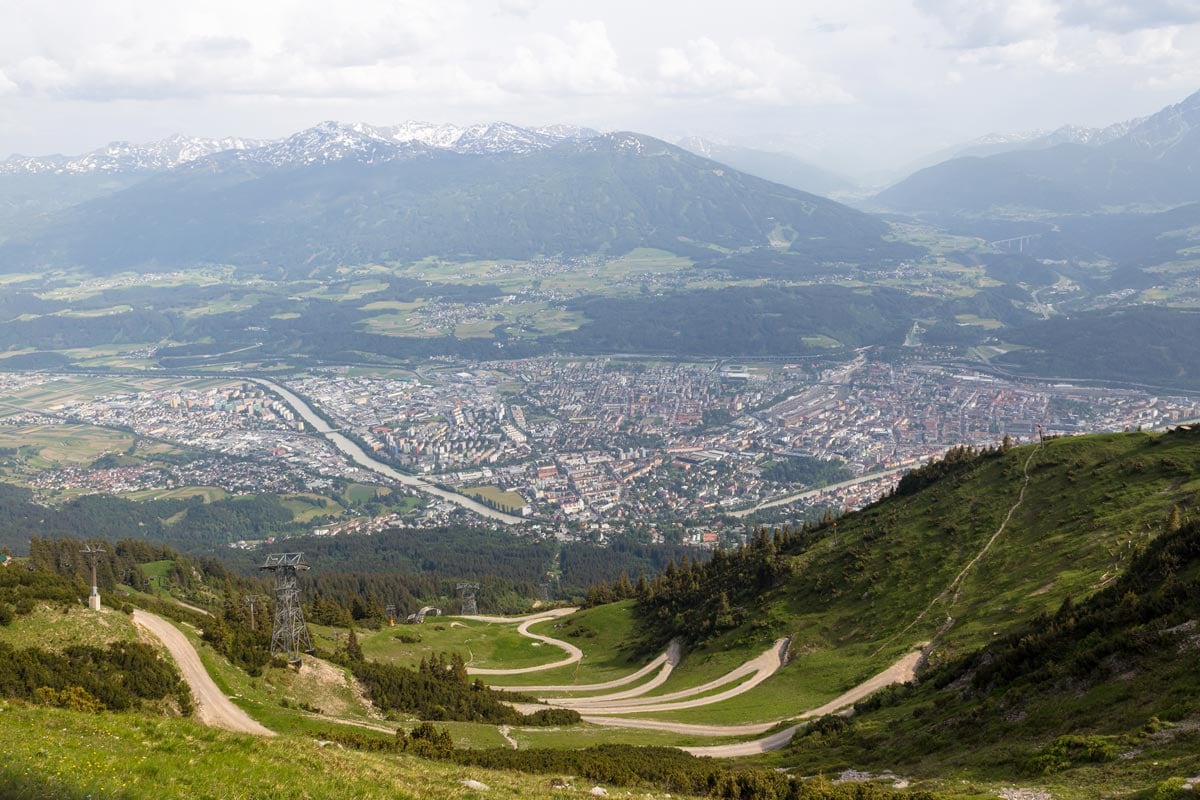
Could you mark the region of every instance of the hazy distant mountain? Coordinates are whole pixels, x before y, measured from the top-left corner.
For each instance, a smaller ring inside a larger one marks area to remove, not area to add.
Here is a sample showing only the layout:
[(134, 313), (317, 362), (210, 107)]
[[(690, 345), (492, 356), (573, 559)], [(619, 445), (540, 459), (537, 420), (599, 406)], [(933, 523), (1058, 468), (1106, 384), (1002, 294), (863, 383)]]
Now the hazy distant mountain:
[(698, 137), (685, 137), (678, 142), (679, 146), (696, 154), (730, 166), (743, 172), (804, 191), (827, 196), (834, 193), (855, 189), (855, 184), (847, 178), (786, 153), (773, 152), (717, 143)]
[(145, 172), (162, 171), (218, 152), (261, 147), (263, 143), (256, 140), (234, 138), (214, 139), (174, 135), (160, 141), (142, 144), (119, 141), (76, 157), (57, 155), (38, 157), (13, 156), (0, 162), (0, 176), (15, 175), (71, 174)]
[(876, 199), (885, 206), (903, 211), (978, 212), (1007, 206), (1066, 212), (1083, 212), (1118, 206), (1169, 206), (1200, 199), (1200, 92), (1147, 118), (1098, 129), (1068, 127), (1028, 141), (1018, 149), (985, 157), (958, 157), (920, 171), (879, 194)]
[(602, 134), (573, 128), (524, 129), (502, 123), (464, 128), (413, 123), (387, 128), (356, 124), (324, 123), (279, 141), (198, 157), (115, 192), (42, 217), (36, 225), (0, 245), (0, 269), (33, 268), (53, 264), (106, 270), (213, 263), (280, 267), (293, 272), (336, 263), (388, 262), (433, 256), (494, 258), (624, 251), (640, 245), (711, 254), (709, 247), (793, 250), (818, 261), (826, 249), (840, 260), (875, 255), (888, 226), (879, 220), (826, 199), (756, 178), (647, 136), (631, 133)]
[(1146, 118), (1136, 118), (1100, 128), (1066, 125), (1052, 131), (1039, 130), (1011, 133), (993, 133), (937, 151), (907, 165), (897, 175), (906, 177), (926, 168), (958, 158), (977, 157), (981, 158), (1016, 151), (1046, 149), (1061, 144), (1079, 144), (1097, 146), (1107, 143), (1126, 134)]

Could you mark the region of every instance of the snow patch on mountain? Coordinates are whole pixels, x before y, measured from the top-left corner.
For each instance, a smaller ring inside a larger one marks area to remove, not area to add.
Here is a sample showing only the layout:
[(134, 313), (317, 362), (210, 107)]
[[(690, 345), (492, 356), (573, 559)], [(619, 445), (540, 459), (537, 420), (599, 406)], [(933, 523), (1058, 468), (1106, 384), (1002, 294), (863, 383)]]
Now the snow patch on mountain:
[(411, 121), (389, 126), (327, 121), (278, 140), (266, 141), (232, 138), (216, 139), (176, 136), (148, 144), (117, 142), (78, 157), (56, 155), (33, 158), (15, 155), (0, 163), (0, 174), (68, 174), (162, 171), (186, 165), (205, 166), (199, 162), (215, 156), (244, 163), (279, 167), (313, 165), (353, 159), (366, 163), (386, 162), (441, 151), (465, 154), (526, 154), (568, 142), (583, 142), (601, 135), (595, 130), (566, 125), (553, 125), (529, 129), (502, 122), (464, 126)]
[(142, 144), (118, 141), (76, 157), (57, 155), (38, 157), (13, 156), (0, 163), (0, 174), (73, 174), (162, 171), (221, 152), (253, 149), (262, 146), (262, 141), (237, 138), (216, 139), (197, 137), (188, 137), (176, 134), (159, 141)]

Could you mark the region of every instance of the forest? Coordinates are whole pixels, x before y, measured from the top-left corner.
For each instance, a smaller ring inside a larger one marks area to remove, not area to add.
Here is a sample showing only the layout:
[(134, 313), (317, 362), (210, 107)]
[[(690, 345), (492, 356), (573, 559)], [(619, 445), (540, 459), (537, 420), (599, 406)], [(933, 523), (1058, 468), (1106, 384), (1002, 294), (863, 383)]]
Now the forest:
[(820, 459), (807, 456), (797, 456), (793, 455), (774, 459), (764, 463), (761, 468), (761, 477), (766, 480), (787, 484), (797, 484), (808, 487), (819, 487), (847, 480), (855, 476), (840, 459)]
[[(31, 531), (53, 532), (54, 536), (116, 540), (136, 534), (139, 538), (190, 551), (226, 546), (231, 541), (306, 531), (308, 527), (293, 523), (293, 513), (273, 495), (252, 495), (232, 497), (206, 504), (201, 497), (136, 501), (100, 494), (86, 495), (55, 506), (45, 506), (35, 502), (30, 489), (0, 482), (0, 545), (20, 555), (28, 552)], [(163, 520), (177, 518), (169, 524)]]

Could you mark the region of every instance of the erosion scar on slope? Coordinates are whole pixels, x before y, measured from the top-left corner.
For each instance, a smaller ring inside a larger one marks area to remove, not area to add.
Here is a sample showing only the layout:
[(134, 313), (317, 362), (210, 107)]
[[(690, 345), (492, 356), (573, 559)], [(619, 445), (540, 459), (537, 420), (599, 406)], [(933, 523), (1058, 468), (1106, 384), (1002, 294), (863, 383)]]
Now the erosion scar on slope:
[(1022, 505), (1031, 479), (1029, 472), (1030, 464), (1043, 445), (1039, 442), (1026, 459), (1023, 466), (1023, 482), (1017, 500), (1010, 508), (1001, 524), (981, 549), (944, 590), (935, 597), (905, 628), (888, 638), (874, 653), (877, 654), (892, 641), (905, 633), (922, 621), (933, 607), (953, 592), (951, 607), (958, 600), (961, 583), (973, 567), (987, 554), (994, 543), (1004, 531), (1018, 508)]

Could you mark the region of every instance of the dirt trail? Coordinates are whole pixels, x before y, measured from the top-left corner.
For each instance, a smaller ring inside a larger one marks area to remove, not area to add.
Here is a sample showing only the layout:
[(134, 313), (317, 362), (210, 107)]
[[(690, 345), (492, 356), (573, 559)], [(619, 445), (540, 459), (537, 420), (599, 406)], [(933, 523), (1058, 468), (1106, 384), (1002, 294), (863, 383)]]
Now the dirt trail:
[(521, 635), (559, 648), (568, 653), (567, 657), (556, 662), (524, 668), (502, 669), (468, 668), (468, 673), (474, 675), (514, 675), (549, 670), (579, 662), (583, 657), (583, 652), (576, 646), (565, 641), (528, 631), (529, 627), (535, 623), (563, 616), (572, 613), (577, 609), (558, 609), (538, 615), (529, 615), (518, 618), (488, 617), (473, 616), (467, 618), (490, 622), (512, 622), (518, 620), (525, 620), (517, 627), (517, 632)]
[(494, 686), (490, 688), (502, 691), (517, 691), (525, 693), (566, 693), (600, 691), (621, 687), (637, 681), (659, 668), (663, 668), (659, 675), (635, 691), (644, 692), (649, 691), (664, 682), (681, 658), (681, 647), (677, 641), (672, 641), (668, 650), (637, 671), (626, 676), (601, 683), (587, 684), (525, 686)]
[(161, 641), (168, 650), (178, 666), (183, 677), (190, 687), (195, 701), (197, 718), (204, 724), (232, 731), (267, 736), (275, 735), (236, 706), (222, 693), (203, 666), (196, 650), (183, 634), (170, 623), (158, 616), (138, 609), (134, 611), (133, 621)]
[[(884, 687), (896, 683), (904, 683), (912, 680), (923, 656), (923, 651), (915, 651), (904, 656), (893, 665), (826, 704), (801, 714), (799, 719), (810, 719), (833, 713), (846, 708)], [(769, 736), (748, 742), (704, 747), (686, 747), (680, 748), (694, 755), (725, 758), (758, 754), (781, 748), (789, 742), (796, 731), (803, 727), (801, 722)], [(735, 735), (739, 732), (732, 726), (726, 729), (727, 733), (718, 733), (719, 726), (679, 726), (673, 723), (663, 723), (673, 725), (670, 729), (660, 728), (674, 732), (701, 735)], [(779, 723), (767, 723), (768, 728)]]
[(468, 615), (458, 615), (459, 619), (491, 623), (514, 623), (562, 617), (574, 613), (580, 609), (577, 607), (552, 609), (519, 616)]
[(1023, 465), (1023, 482), (1017, 500), (1010, 508), (1001, 524), (982, 548), (942, 592), (937, 595), (905, 628), (895, 634), (882, 644), (874, 653), (878, 654), (886, 646), (921, 622), (934, 606), (953, 592), (950, 605), (952, 606), (958, 600), (961, 583), (970, 571), (989, 551), (995, 542), (1004, 531), (1018, 508), (1023, 504), (1031, 478), (1029, 472), (1030, 464), (1042, 447), (1040, 442), (1030, 453)]
[(647, 719), (633, 719), (613, 717), (583, 715), (582, 720), (588, 723), (602, 726), (660, 731), (700, 736), (721, 737), (761, 734), (777, 726), (779, 722), (756, 723), (740, 725), (708, 725), (671, 722)]
[[(762, 654), (720, 677), (703, 685), (660, 696), (625, 699), (604, 696), (592, 698), (553, 699), (546, 701), (550, 704), (574, 709), (597, 715), (612, 715), (674, 711), (710, 705), (744, 693), (758, 685), (777, 672), (782, 665), (788, 642), (787, 637), (778, 640)], [(746, 677), (750, 678), (725, 691), (702, 697), (696, 697)]]

